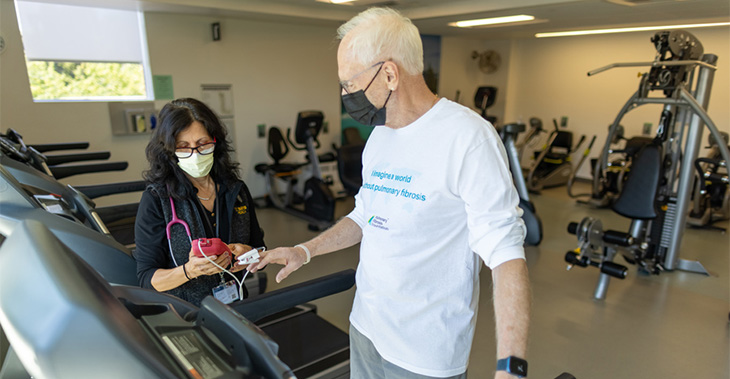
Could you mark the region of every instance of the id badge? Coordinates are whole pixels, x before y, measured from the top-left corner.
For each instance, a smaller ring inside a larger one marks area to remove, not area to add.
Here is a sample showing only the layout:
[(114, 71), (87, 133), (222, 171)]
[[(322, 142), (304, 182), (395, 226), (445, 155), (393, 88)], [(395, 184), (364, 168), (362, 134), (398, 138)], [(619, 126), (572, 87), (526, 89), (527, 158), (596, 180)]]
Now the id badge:
[(213, 294), (215, 298), (225, 304), (229, 304), (239, 299), (237, 285), (233, 280), (227, 282), (213, 288)]

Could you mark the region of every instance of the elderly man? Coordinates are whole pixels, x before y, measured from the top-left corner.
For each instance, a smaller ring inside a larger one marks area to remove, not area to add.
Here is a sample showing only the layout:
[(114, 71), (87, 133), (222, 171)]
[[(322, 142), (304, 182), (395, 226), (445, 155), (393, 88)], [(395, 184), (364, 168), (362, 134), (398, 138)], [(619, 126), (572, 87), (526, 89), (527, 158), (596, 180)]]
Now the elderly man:
[(470, 109), (435, 95), (428, 89), (423, 78), (423, 53), (419, 32), (409, 19), (389, 8), (371, 8), (339, 27), (338, 72), (341, 82), (343, 104), (350, 115), (359, 122), (377, 126), (369, 138), (363, 154), (363, 185), (356, 197), (355, 209), (333, 227), (311, 240), (291, 248), (277, 248), (265, 255), (252, 272), (272, 263), (285, 265), (276, 276), (277, 283), (315, 257), (360, 243), (360, 261), (356, 276), (357, 289), (350, 318), (351, 374), (353, 378), (415, 378), (444, 377), (465, 378), (475, 328), (479, 291), (479, 273), (482, 261), (492, 269), (497, 335), (497, 360), (495, 378), (524, 377), (527, 369), (526, 354), (529, 321), (530, 293), (523, 248), (524, 226), (501, 142), (493, 127)]

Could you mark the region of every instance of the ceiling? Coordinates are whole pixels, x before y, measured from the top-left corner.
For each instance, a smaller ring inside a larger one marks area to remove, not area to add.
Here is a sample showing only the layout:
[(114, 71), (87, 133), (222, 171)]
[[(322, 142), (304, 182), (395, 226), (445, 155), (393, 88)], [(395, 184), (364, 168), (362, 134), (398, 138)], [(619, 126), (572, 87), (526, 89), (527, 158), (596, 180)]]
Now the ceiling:
[[(483, 39), (534, 38), (534, 33), (625, 26), (651, 26), (693, 22), (730, 22), (730, 1), (726, 0), (358, 0), (352, 5), (339, 5), (309, 0), (29, 0), (73, 4), (104, 4), (111, 7), (140, 8), (150, 12), (173, 12), (203, 14), (271, 21), (336, 26), (371, 6), (389, 6), (399, 10), (416, 24), (422, 34), (434, 34), (448, 36), (467, 36)], [(534, 16), (536, 20), (507, 26), (471, 28), (467, 29), (451, 27), (447, 23), (462, 20), (512, 15), (525, 14)]]

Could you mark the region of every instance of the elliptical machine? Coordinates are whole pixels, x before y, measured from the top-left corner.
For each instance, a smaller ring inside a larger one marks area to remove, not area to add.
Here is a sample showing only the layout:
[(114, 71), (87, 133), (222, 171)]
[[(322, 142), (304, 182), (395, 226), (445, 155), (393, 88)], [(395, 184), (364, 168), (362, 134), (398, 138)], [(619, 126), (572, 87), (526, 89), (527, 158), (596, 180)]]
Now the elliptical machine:
[(532, 192), (539, 193), (543, 188), (547, 188), (565, 185), (567, 184), (573, 168), (571, 161), (571, 154), (578, 149), (585, 139), (583, 135), (577, 145), (573, 148), (573, 136), (572, 132), (559, 130), (556, 120), (554, 118), (553, 122), (555, 130), (551, 133), (545, 148), (540, 152), (535, 152), (536, 156), (534, 161), (529, 170), (527, 177), (527, 188)]
[[(310, 230), (323, 230), (331, 226), (334, 222), (335, 198), (328, 185), (323, 181), (316, 148), (320, 146), (317, 137), (323, 125), (324, 115), (319, 111), (303, 111), (298, 113), (295, 131), (295, 139), (297, 143), (305, 145), (305, 148), (297, 148), (289, 137), (289, 129), (287, 133), (288, 138), (295, 149), (306, 150), (309, 163), (288, 164), (279, 162), (288, 154), (289, 148), (280, 131), (277, 127), (271, 127), (269, 131), (268, 148), (269, 153), (275, 164), (259, 164), (255, 166), (255, 170), (266, 177), (267, 197), (271, 205), (278, 209), (307, 221)], [(304, 183), (303, 200), (303, 209), (295, 206), (295, 200), (294, 187), (297, 183), (297, 177), (301, 171), (301, 167), (311, 164), (313, 175)], [(278, 189), (277, 180), (285, 181), (286, 187), (283, 197)]]
[[(600, 221), (590, 218), (569, 225), (568, 231), (578, 236), (579, 246), (577, 250), (568, 252), (565, 257), (569, 269), (574, 266), (594, 266), (600, 268), (601, 274), (593, 297), (597, 299), (605, 299), (610, 277), (625, 278), (627, 268), (612, 261), (619, 251), (628, 263), (637, 264), (643, 271), (654, 274), (677, 269), (691, 272), (709, 274), (700, 262), (679, 259), (679, 251), (689, 209), (696, 160), (705, 124), (717, 142), (723, 139), (706, 111), (718, 56), (704, 53), (702, 45), (692, 34), (681, 30), (657, 32), (651, 39), (657, 52), (654, 62), (638, 63), (616, 63), (588, 72), (589, 76), (617, 67), (651, 66), (650, 72), (642, 74), (639, 88), (620, 111), (607, 138), (612, 139), (615, 128), (628, 111), (645, 104), (661, 104), (663, 108), (656, 137), (638, 153), (632, 164), (632, 172), (612, 207), (615, 212), (632, 220), (628, 232), (603, 231)], [(718, 144), (719, 154), (725, 162), (729, 162), (730, 152), (725, 144)], [(605, 146), (598, 164), (605, 168), (609, 149)], [(661, 91), (665, 97), (649, 97), (650, 91)]]
[[(624, 127), (620, 124), (615, 125), (611, 124), (608, 129), (612, 139), (607, 139), (604, 148), (608, 150), (605, 165), (601, 157), (591, 159), (592, 190), (586, 203), (599, 208), (606, 207), (617, 199), (631, 171), (631, 166), (638, 152), (653, 141), (653, 137), (641, 136), (636, 136), (629, 138), (624, 137)], [(625, 141), (622, 147), (617, 147), (620, 141)]]
[[(694, 188), (692, 207), (689, 214), (687, 221), (691, 226), (716, 229), (725, 232), (724, 228), (713, 226), (714, 222), (728, 219), (730, 215), (730, 183), (726, 161), (722, 159), (717, 141), (710, 135), (708, 139), (710, 151), (706, 157), (696, 159), (694, 163), (697, 175)], [(728, 133), (720, 132), (724, 139), (723, 143), (728, 144)]]

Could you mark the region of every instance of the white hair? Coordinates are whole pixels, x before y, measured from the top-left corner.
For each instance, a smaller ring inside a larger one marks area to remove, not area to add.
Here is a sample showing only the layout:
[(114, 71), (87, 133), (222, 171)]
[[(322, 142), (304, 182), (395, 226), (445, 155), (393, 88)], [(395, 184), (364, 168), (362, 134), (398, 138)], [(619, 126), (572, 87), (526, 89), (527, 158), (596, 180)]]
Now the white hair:
[(354, 59), (365, 66), (374, 64), (379, 61), (391, 60), (397, 63), (409, 74), (414, 75), (423, 73), (423, 47), (419, 32), (415, 25), (410, 20), (391, 8), (374, 7), (360, 13), (338, 28), (336, 37), (341, 40), (353, 29), (358, 28), (357, 32), (351, 37), (349, 49)]

